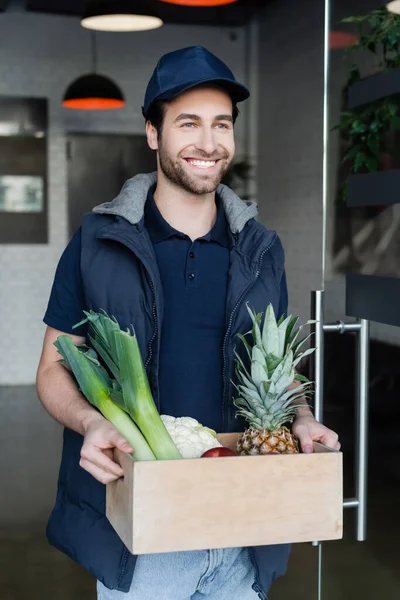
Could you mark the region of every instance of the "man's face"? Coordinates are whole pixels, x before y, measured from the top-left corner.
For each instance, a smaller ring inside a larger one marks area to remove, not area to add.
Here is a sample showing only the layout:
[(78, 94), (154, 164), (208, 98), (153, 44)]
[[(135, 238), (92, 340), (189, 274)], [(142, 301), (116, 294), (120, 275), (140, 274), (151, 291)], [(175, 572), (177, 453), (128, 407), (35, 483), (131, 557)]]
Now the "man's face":
[(217, 88), (201, 87), (184, 93), (166, 105), (161, 135), (154, 142), (158, 151), (159, 166), (164, 174), (169, 180), (190, 193), (200, 195), (214, 192), (233, 159), (235, 149), (232, 113), (232, 102), (228, 94)]

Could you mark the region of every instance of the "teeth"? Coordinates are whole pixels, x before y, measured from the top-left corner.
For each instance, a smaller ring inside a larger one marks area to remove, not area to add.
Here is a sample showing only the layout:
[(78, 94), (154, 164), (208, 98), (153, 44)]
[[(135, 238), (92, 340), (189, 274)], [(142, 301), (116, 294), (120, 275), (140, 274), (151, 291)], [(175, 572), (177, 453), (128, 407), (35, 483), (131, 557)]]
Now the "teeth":
[(191, 164), (198, 167), (203, 168), (208, 168), (214, 166), (216, 161), (207, 161), (195, 160), (191, 160), (190, 163)]

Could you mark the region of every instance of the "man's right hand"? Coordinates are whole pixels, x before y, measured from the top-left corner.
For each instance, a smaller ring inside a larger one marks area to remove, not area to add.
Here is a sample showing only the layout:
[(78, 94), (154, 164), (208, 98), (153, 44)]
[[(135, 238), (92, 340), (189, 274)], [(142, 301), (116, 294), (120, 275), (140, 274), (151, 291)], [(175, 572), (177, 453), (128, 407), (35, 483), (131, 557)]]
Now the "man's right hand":
[(84, 442), (81, 451), (80, 466), (87, 471), (100, 482), (106, 484), (123, 476), (123, 469), (113, 459), (113, 449), (117, 448), (123, 452), (130, 453), (134, 451), (125, 438), (121, 435), (115, 427), (100, 414), (94, 414), (85, 424)]
[(106, 484), (123, 476), (123, 470), (113, 459), (113, 449), (117, 448), (126, 453), (134, 452), (130, 445), (111, 423), (104, 418), (86, 399), (79, 390), (76, 381), (68, 370), (58, 362), (60, 358), (54, 343), (60, 335), (68, 335), (77, 346), (86, 343), (85, 338), (65, 333), (51, 327), (47, 327), (44, 340), (42, 354), (37, 374), (37, 387), (39, 397), (43, 405), (50, 415), (63, 425), (84, 436), (84, 441), (81, 451), (80, 466), (86, 470), (102, 483)]

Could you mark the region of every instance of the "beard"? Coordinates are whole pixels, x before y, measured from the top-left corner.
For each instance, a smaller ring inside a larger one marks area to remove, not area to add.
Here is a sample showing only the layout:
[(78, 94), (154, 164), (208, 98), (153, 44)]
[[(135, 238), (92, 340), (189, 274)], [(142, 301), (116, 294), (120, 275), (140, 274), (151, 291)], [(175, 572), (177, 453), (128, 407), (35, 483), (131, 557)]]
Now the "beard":
[[(217, 188), (228, 169), (233, 159), (229, 160), (229, 156), (226, 151), (218, 157), (218, 164), (220, 167), (218, 171), (212, 175), (206, 174), (191, 175), (186, 171), (182, 162), (178, 160), (174, 161), (163, 144), (159, 139), (159, 157), (160, 167), (166, 178), (179, 187), (192, 194), (201, 195), (215, 192)], [(213, 157), (197, 157), (201, 160), (215, 160)]]

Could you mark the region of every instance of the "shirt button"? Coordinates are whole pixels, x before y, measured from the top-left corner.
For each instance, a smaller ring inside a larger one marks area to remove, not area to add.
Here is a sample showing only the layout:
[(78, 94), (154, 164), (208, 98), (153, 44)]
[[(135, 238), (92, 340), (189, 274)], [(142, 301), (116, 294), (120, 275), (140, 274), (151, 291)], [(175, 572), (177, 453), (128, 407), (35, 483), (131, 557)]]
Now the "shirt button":
[(188, 277), (189, 277), (189, 280), (194, 280), (195, 276), (193, 273), (190, 273)]
[(195, 257), (194, 252), (191, 251), (189, 254), (189, 257), (193, 259)]

